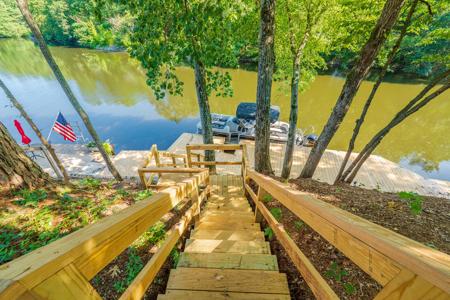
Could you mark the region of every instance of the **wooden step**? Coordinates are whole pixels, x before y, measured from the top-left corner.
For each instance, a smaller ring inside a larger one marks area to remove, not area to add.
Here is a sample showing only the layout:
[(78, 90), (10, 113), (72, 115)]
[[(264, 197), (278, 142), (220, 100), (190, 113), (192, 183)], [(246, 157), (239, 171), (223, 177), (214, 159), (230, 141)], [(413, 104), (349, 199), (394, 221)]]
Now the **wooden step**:
[(202, 229), (223, 230), (256, 230), (260, 231), (261, 230), (260, 225), (259, 223), (249, 223), (227, 222), (220, 223), (214, 222), (197, 222), (195, 226), (196, 229)]
[(263, 232), (254, 230), (206, 230), (194, 229), (190, 235), (191, 239), (202, 239), (225, 240), (234, 240), (247, 241), (258, 240), (263, 241), (265, 240)]
[(221, 292), (197, 291), (175, 290), (168, 290), (165, 295), (159, 295), (157, 299), (162, 300), (183, 300), (187, 299), (200, 300), (291, 300), (290, 296), (285, 294), (270, 294), (248, 293)]
[(251, 209), (250, 205), (247, 203), (237, 204), (229, 203), (221, 204), (211, 203), (207, 203), (205, 206), (205, 210), (213, 209), (220, 210), (226, 208), (224, 209), (229, 209), (234, 210), (241, 211), (244, 209)]
[(207, 268), (228, 269), (262, 270), (278, 271), (278, 265), (276, 256), (272, 255), (258, 254), (245, 254), (223, 253), (191, 253), (183, 252), (180, 256), (177, 267)]
[(268, 242), (262, 241), (238, 241), (218, 240), (196, 239), (187, 239), (185, 247), (184, 252), (191, 253), (229, 253), (252, 254), (270, 254), (270, 247)]
[(245, 200), (232, 200), (226, 199), (224, 200), (217, 200), (209, 201), (208, 199), (207, 204), (208, 204), (212, 206), (215, 205), (231, 205), (235, 206), (244, 205), (249, 205), (249, 202)]
[(230, 195), (225, 195), (227, 196), (221, 195), (211, 195), (208, 199), (208, 201), (223, 201), (227, 200), (240, 201), (244, 201), (248, 202), (247, 198), (245, 196), (236, 194), (232, 194)]
[(231, 211), (238, 212), (253, 212), (251, 207), (250, 206), (238, 207), (239, 208), (233, 207), (209, 206), (205, 205), (204, 209), (205, 213), (206, 211), (211, 212), (227, 212)]
[(237, 216), (243, 216), (254, 217), (254, 213), (253, 212), (237, 211), (224, 211), (210, 210), (206, 210), (201, 213), (202, 218), (204, 216), (226, 216), (230, 217)]
[(200, 219), (201, 222), (215, 222), (219, 223), (231, 221), (235, 222), (244, 223), (254, 223), (256, 218), (252, 215), (248, 216), (241, 216), (229, 214), (228, 216), (226, 215), (210, 215), (202, 216)]
[(275, 271), (247, 270), (221, 269), (193, 268), (179, 268), (171, 270), (167, 286), (167, 290), (183, 290), (206, 291), (232, 292), (260, 293), (265, 294), (284, 294), (289, 295), (289, 291), (287, 282), (286, 275)]

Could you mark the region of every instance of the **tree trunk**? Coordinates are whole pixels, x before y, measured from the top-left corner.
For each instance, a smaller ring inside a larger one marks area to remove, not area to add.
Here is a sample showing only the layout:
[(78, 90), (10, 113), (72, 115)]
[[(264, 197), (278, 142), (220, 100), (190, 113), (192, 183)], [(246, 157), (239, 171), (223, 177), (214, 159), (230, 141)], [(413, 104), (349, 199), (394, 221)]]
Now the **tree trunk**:
[(14, 140), (10, 135), (5, 126), (0, 121), (0, 183), (7, 188), (31, 188), (29, 189), (40, 187), (51, 183), (51, 180), (47, 173), (42, 170), (38, 164), (33, 161), (26, 155), (22, 149)]
[(22, 115), (38, 137), (43, 145), (44, 145), (57, 165), (63, 175), (64, 180), (67, 184), (70, 178), (61, 162), (57, 156), (53, 148), (42, 135), (40, 131), (29, 115), (26, 112), (23, 107), (14, 96), (11, 92), (6, 86), (0, 78), (0, 86), (4, 91), (6, 95), (10, 101)]
[(412, 16), (417, 6), (418, 0), (414, 0), (411, 5), (406, 19), (403, 25), (399, 36), (395, 44), (388, 55), (388, 57), (386, 62), (378, 76), (378, 78), (372, 89), (372, 90), (364, 106), (360, 116), (357, 120), (356, 123), (345, 157), (342, 163), (339, 171), (334, 184), (345, 179), (342, 176), (351, 154), (354, 148), (355, 142), (358, 135), (361, 127), (364, 121), (369, 108), (375, 95), (385, 76), (388, 68), (392, 62), (398, 50), (410, 24)]
[[(435, 86), (437, 85), (439, 81), (435, 80), (431, 83), (412, 100), (400, 111), (396, 115), (393, 119), (370, 140), (342, 176), (346, 183), (350, 183), (353, 181), (362, 165), (383, 139), (391, 130), (411, 115), (419, 110), (431, 101), (444, 92), (450, 87), (450, 84), (447, 77), (449, 76), (449, 71), (443, 73), (447, 79), (446, 83), (440, 88), (424, 98), (425, 94)], [(437, 78), (442, 78), (442, 74)]]
[(298, 116), (298, 91), (300, 76), (300, 63), (299, 58), (295, 58), (293, 64), (293, 72), (291, 80), (291, 103), (289, 123), (289, 128), (288, 137), (283, 164), (282, 172), (281, 176), (285, 179), (288, 179), (290, 175), (293, 159), (293, 154), (295, 146), (296, 133)]
[(258, 75), (256, 105), (257, 104), (255, 136), (255, 171), (263, 173), (272, 173), (272, 169), (270, 159), (270, 118), (269, 114), (270, 110), (271, 94), (272, 78), (274, 66), (274, 45), (275, 23), (275, 0), (261, 0), (260, 23), (260, 30)]
[[(205, 68), (201, 61), (195, 59), (194, 63), (195, 81), (198, 104), (200, 112), (200, 117), (202, 126), (203, 144), (212, 144), (214, 143), (213, 139), (212, 124), (208, 97), (206, 89)], [(215, 152), (211, 150), (207, 150), (205, 153), (205, 161), (215, 161)], [(210, 166), (210, 171), (215, 173), (215, 166)]]
[(87, 114), (81, 106), (76, 98), (49, 50), (42, 35), (29, 10), (27, 0), (16, 0), (20, 10), (28, 26), (36, 39), (40, 49), (44, 57), (52, 70), (58, 81), (72, 105), (81, 118), (104, 159), (109, 170), (116, 180), (123, 181), (119, 173), (114, 166), (110, 158), (104, 149), (103, 145)]
[(368, 40), (362, 50), (356, 63), (348, 75), (340, 95), (334, 108), (316, 143), (312, 149), (310, 154), (300, 176), (303, 178), (311, 178), (323, 154), (341, 123), (344, 118), (359, 87), (362, 81), (368, 72), (381, 47), (385, 41), (388, 34), (397, 19), (404, 1), (405, 0), (387, 0), (380, 17)]

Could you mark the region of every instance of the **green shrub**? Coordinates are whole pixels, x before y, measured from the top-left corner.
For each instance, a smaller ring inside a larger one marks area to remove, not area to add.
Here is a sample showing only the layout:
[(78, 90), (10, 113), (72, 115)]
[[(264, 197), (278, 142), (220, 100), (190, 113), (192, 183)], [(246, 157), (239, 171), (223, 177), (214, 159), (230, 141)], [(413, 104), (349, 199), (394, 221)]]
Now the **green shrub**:
[(18, 200), (13, 201), (13, 203), (20, 206), (33, 207), (37, 207), (39, 203), (47, 198), (47, 192), (44, 190), (40, 189), (32, 191), (31, 191), (27, 189), (22, 189), (16, 194), (23, 198)]
[(148, 190), (144, 190), (137, 192), (135, 196), (134, 195), (134, 200), (136, 201), (140, 201), (145, 199), (151, 196), (152, 195), (152, 191)]
[(272, 229), (273, 228), (267, 227), (264, 230), (264, 234), (269, 240), (273, 240), (272, 239), (274, 235), (274, 233)]
[(87, 177), (82, 179), (77, 183), (83, 188), (98, 189), (101, 185), (101, 181), (98, 179), (90, 177)]
[(422, 196), (421, 196), (416, 193), (412, 192), (399, 192), (398, 194), (401, 199), (404, 199), (408, 201), (411, 213), (414, 215), (419, 215), (422, 211), (422, 206), (423, 200)]
[(280, 221), (282, 217), (282, 212), (280, 208), (271, 208), (270, 211), (271, 213), (277, 221)]

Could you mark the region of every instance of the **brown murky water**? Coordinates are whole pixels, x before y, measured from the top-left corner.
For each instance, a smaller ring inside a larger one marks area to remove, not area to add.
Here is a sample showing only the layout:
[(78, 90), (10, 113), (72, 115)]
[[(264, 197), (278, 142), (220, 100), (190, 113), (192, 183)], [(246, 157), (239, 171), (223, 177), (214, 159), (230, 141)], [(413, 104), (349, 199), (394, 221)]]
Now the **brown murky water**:
[[(70, 83), (88, 111), (103, 138), (111, 138), (121, 149), (146, 149), (152, 143), (158, 143), (164, 148), (171, 144), (181, 132), (194, 132), (198, 116), (198, 109), (195, 94), (193, 72), (189, 68), (181, 67), (177, 71), (184, 84), (184, 96), (170, 96), (161, 101), (156, 100), (145, 82), (145, 74), (137, 62), (129, 58), (126, 53), (109, 53), (84, 49), (53, 47), (52, 51)], [(377, 149), (376, 153), (416, 171), (425, 176), (450, 180), (450, 91), (442, 95), (391, 132)], [(78, 119), (65, 98), (38, 50), (31, 42), (20, 40), (0, 40), (0, 76), (23, 102), (44, 131), (49, 128), (56, 113), (60, 110), (72, 120)], [(407, 82), (385, 83), (381, 86), (361, 132), (355, 150), (360, 149), (376, 132), (387, 123), (400, 108), (423, 88), (424, 84)], [(342, 88), (344, 78), (329, 76), (318, 76), (312, 85), (300, 95), (300, 114), (298, 126), (305, 129), (314, 128), (316, 134), (320, 133)], [(256, 92), (256, 73), (238, 69), (229, 71), (233, 79), (234, 96), (230, 98), (211, 97), (211, 111), (234, 115), (237, 105), (244, 101), (254, 101)], [(361, 87), (346, 118), (332, 142), (329, 148), (341, 150), (346, 148), (356, 118), (372, 86), (372, 82), (364, 82)], [(289, 114), (289, 92), (287, 87), (280, 83), (274, 83), (272, 103), (281, 107), (281, 119), (287, 121)], [(13, 131), (11, 124), (18, 114), (10, 108), (3, 108), (7, 103), (5, 96), (0, 93), (1, 120)]]

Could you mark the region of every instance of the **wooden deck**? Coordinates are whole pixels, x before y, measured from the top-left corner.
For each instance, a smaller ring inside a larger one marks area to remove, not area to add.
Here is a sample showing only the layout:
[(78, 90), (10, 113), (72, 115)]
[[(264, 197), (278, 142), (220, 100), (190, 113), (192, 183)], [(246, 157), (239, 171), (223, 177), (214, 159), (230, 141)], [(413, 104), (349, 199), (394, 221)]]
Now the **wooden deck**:
[(242, 177), (234, 175), (216, 175), (210, 177), (211, 194), (186, 243), (184, 251), (181, 255), (176, 269), (171, 271), (165, 294), (158, 297), (160, 299), (208, 299), (290, 299), (286, 275), (278, 272), (278, 265), (276, 257), (271, 254), (269, 243), (265, 239), (259, 223), (255, 223), (255, 216), (244, 194)]
[[(353, 183), (354, 185), (370, 189), (378, 189), (384, 192), (412, 191), (424, 195), (448, 198), (450, 199), (450, 182), (441, 180), (427, 179), (410, 170), (401, 167), (395, 163), (377, 155), (371, 155), (359, 172)], [(324, 154), (313, 177), (314, 179), (331, 184), (333, 183), (345, 154), (343, 151), (327, 150)], [(176, 153), (185, 153), (186, 145), (191, 144), (202, 144), (202, 139), (201, 135), (184, 133), (169, 147), (168, 151)], [(294, 160), (291, 174), (291, 178), (298, 177), (309, 154), (311, 148), (301, 147), (296, 147), (294, 154)], [(271, 143), (271, 158), (272, 166), (276, 175), (280, 175), (285, 151), (285, 144)], [(232, 154), (221, 152), (216, 152), (216, 159), (226, 161), (241, 161), (241, 153)], [(254, 141), (248, 140), (241, 140), (241, 143), (246, 144), (250, 166), (254, 166)], [(218, 166), (219, 172), (231, 174), (240, 174), (240, 168), (237, 166)], [(219, 144), (224, 144), (224, 137), (214, 137), (214, 143)], [(356, 152), (351, 156), (356, 158)]]

